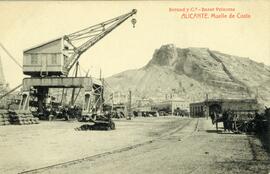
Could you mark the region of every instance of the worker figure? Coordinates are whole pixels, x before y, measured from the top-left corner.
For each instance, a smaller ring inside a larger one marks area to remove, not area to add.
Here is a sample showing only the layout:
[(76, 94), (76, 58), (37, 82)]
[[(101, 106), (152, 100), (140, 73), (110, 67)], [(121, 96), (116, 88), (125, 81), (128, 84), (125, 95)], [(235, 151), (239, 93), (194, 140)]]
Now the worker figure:
[(69, 119), (68, 108), (67, 106), (64, 106), (63, 111), (63, 115), (66, 121), (70, 120)]
[(224, 111), (222, 115), (222, 119), (224, 128), (224, 132), (227, 132), (228, 130), (228, 119), (229, 115), (228, 117), (228, 111)]
[(219, 117), (219, 113), (218, 115), (215, 111), (214, 115), (215, 113), (215, 119), (216, 129), (218, 133), (218, 125)]
[(228, 131), (231, 132), (233, 131), (233, 121), (234, 113), (230, 110), (228, 110), (227, 126)]
[(254, 122), (255, 126), (254, 129), (257, 133), (260, 132), (260, 133), (263, 132), (264, 129), (263, 122), (262, 122), (264, 118), (262, 117), (264, 116), (260, 115), (256, 110), (254, 118)]
[(53, 108), (50, 106), (47, 110), (49, 115), (48, 116), (49, 121), (52, 121), (54, 117), (53, 112)]
[(212, 123), (215, 124), (216, 124), (216, 130), (218, 133), (218, 117), (219, 117), (217, 113), (215, 112), (213, 112), (213, 118)]
[(211, 112), (210, 115), (210, 117), (213, 125), (215, 122), (215, 112)]

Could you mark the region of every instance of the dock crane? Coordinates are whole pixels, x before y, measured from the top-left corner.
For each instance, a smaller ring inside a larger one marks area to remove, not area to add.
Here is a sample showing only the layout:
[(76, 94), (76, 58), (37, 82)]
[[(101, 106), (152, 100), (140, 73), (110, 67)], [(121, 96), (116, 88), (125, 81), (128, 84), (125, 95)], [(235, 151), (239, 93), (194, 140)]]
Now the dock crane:
[[(29, 103), (30, 89), (36, 91), (39, 112), (43, 112), (45, 100), (48, 94), (48, 88), (84, 88), (84, 92), (83, 115), (91, 116), (91, 120), (94, 122), (99, 119), (97, 115), (93, 116), (93, 110), (97, 110), (102, 108), (103, 98), (103, 85), (101, 80), (88, 77), (69, 77), (69, 72), (79, 60), (83, 53), (84, 53), (128, 19), (136, 14), (138, 10), (134, 9), (130, 12), (111, 19), (75, 32), (36, 46), (28, 49), (23, 52), (24, 57), (23, 72), (26, 75), (30, 75), (30, 78), (23, 78), (23, 94), (19, 109), (23, 111), (29, 110)], [(135, 17), (131, 21), (134, 28), (136, 21)]]
[[(132, 11), (128, 13), (100, 23), (61, 37), (28, 49), (24, 51), (24, 56), (23, 73), (32, 77), (57, 76), (65, 76), (67, 77), (70, 71), (79, 59), (84, 52), (85, 52), (110, 33), (128, 19), (137, 13), (137, 9), (133, 9)], [(136, 23), (136, 19), (134, 17), (131, 21), (134, 27)], [(54, 65), (54, 67), (51, 66)]]

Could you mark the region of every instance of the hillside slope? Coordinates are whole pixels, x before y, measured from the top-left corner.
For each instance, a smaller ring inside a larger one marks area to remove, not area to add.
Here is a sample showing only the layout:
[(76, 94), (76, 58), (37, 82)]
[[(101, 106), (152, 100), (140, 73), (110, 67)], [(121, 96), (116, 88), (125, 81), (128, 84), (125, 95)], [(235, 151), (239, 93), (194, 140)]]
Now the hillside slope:
[(263, 64), (253, 61), (248, 58), (244, 58), (221, 53), (217, 51), (213, 51), (206, 48), (188, 48), (182, 49), (170, 44), (171, 45), (165, 45), (155, 51), (152, 58), (147, 65), (139, 69), (125, 71), (107, 78), (106, 81), (112, 86), (115, 91), (126, 91), (130, 89), (133, 92), (134, 98), (151, 98), (156, 100), (160, 100), (164, 99), (166, 95), (183, 98), (188, 102), (200, 101), (204, 99), (207, 93), (210, 98), (246, 98), (255, 97), (257, 93), (259, 101), (268, 105), (270, 105), (270, 67)]

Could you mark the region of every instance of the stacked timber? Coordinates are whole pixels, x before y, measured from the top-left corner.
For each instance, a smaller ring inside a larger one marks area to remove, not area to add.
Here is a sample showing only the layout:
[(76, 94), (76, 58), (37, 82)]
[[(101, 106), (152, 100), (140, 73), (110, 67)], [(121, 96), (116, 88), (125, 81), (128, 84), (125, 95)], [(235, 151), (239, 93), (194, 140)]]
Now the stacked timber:
[(39, 123), (38, 118), (34, 117), (30, 111), (12, 111), (14, 112), (10, 112), (10, 120), (11, 124), (22, 125), (34, 124), (38, 124)]
[(10, 125), (10, 118), (9, 114), (7, 110), (0, 110), (0, 126), (6, 125)]

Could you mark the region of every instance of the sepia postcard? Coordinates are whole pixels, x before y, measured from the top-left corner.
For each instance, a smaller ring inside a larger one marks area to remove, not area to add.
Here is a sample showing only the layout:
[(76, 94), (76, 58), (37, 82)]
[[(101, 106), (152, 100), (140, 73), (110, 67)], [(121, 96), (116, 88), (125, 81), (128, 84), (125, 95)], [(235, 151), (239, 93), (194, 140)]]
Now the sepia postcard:
[(0, 174), (28, 174), (32, 173), (57, 174), (215, 174), (270, 174), (270, 0), (182, 0), (180, 1), (0, 1)]

